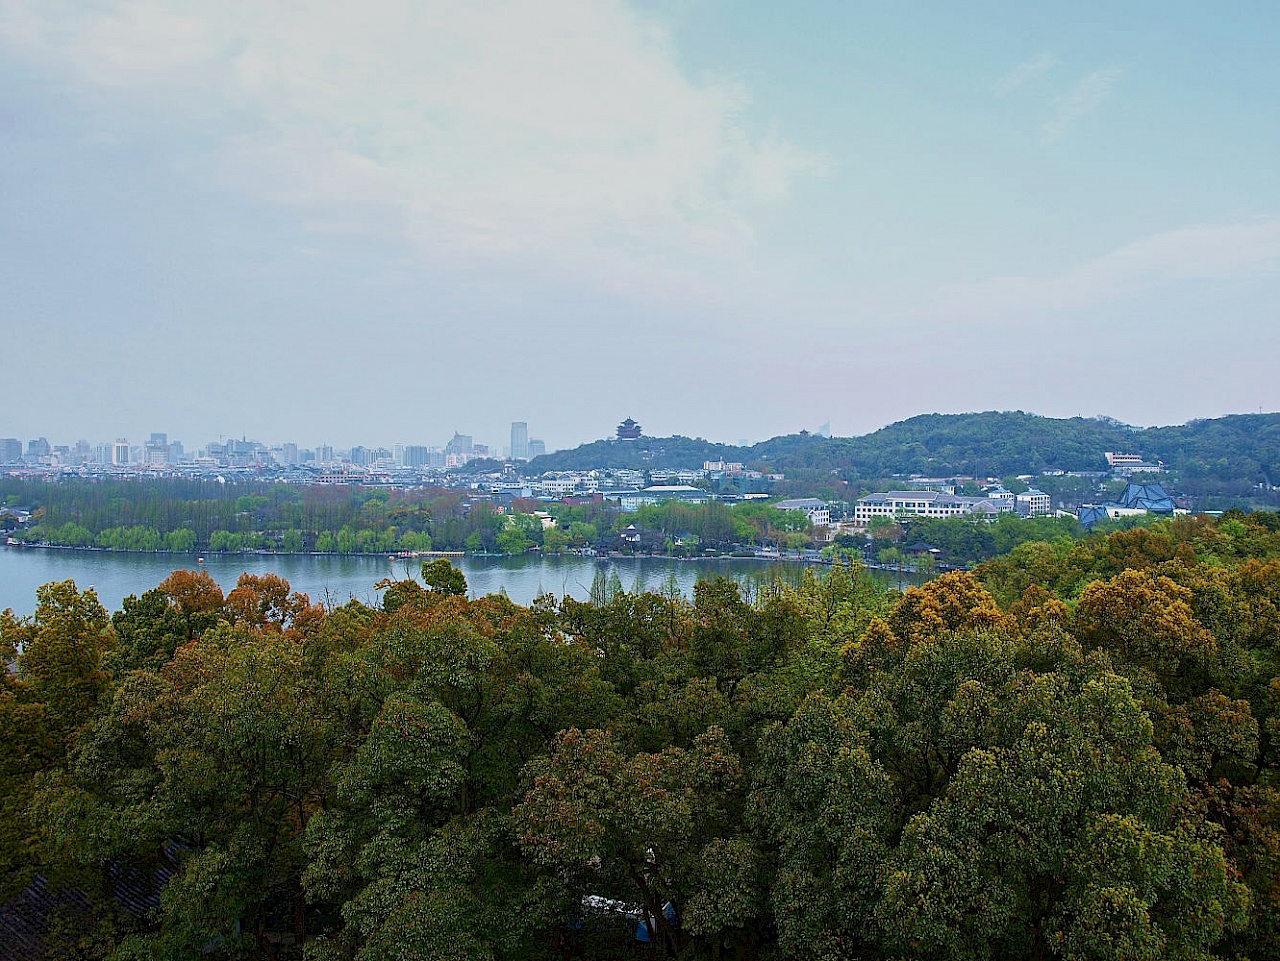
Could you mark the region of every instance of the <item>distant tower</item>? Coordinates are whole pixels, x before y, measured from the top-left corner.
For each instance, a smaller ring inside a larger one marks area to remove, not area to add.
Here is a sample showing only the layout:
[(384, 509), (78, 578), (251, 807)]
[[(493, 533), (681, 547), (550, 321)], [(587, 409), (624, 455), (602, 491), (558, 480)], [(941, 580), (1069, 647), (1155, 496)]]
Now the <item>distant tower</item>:
[(617, 439), (621, 441), (633, 441), (641, 438), (642, 426), (629, 417), (616, 427)]
[(446, 445), (444, 450), (446, 454), (454, 454), (469, 457), (473, 454), (474, 444), (472, 435), (462, 435), (456, 432), (452, 438)]
[(169, 464), (169, 446), (167, 433), (160, 433), (152, 433), (149, 440), (144, 447), (144, 460), (147, 465), (155, 466)]
[(531, 460), (535, 458), (546, 454), (546, 446), (545, 442), (539, 439), (530, 439), (529, 444), (529, 456)]
[(529, 448), (528, 426), (526, 422), (512, 422), (510, 432), (510, 455), (512, 460), (526, 461), (530, 459)]
[(112, 448), (112, 463), (115, 465), (128, 465), (130, 462), (130, 445), (126, 439), (121, 438), (116, 441)]

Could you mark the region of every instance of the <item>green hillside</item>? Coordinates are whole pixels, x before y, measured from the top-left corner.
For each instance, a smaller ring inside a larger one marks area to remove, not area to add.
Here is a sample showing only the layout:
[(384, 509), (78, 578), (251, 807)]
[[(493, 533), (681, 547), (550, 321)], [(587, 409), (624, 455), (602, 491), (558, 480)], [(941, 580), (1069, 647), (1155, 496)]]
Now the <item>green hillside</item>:
[(1056, 469), (1067, 471), (1106, 470), (1103, 451), (1114, 450), (1165, 462), (1192, 484), (1245, 489), (1280, 481), (1280, 414), (1234, 415), (1169, 427), (1135, 428), (1106, 417), (1055, 419), (1025, 411), (919, 415), (859, 437), (825, 438), (805, 433), (776, 437), (747, 448), (682, 437), (650, 438), (624, 443), (603, 440), (535, 459), (530, 466), (535, 471), (586, 469), (595, 467), (636, 468), (698, 467), (706, 460), (728, 460), (780, 471), (812, 469), (841, 471), (852, 478), (883, 477), (898, 474), (1002, 476)]

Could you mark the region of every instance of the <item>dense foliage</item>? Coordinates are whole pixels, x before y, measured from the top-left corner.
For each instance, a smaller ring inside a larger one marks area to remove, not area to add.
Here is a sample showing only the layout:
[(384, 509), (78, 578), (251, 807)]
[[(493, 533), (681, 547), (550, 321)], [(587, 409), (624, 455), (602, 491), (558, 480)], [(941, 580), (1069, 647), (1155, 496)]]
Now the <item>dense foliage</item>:
[[(275, 576), (245, 576), (227, 596), (205, 574), (180, 571), (109, 618), (92, 593), (69, 582), (42, 587), (34, 618), (0, 623), (5, 672), (0, 673), (0, 850), (9, 897), (38, 878), (63, 897), (42, 937), (52, 957), (79, 958), (526, 959), (530, 958), (1135, 959), (1280, 959), (1280, 524), (1273, 514), (1181, 520), (1072, 545), (1026, 544), (974, 574), (951, 573), (899, 595), (844, 567), (747, 599), (728, 581), (702, 582), (693, 596), (600, 591), (591, 603), (545, 598), (525, 609), (498, 595), (469, 600), (460, 574), (442, 560), (425, 566), (422, 581), (385, 582), (382, 606), (317, 607)], [(159, 894), (150, 913), (121, 907), (121, 882)]]
[[(508, 511), (483, 500), (466, 500), (461, 492), (446, 489), (392, 490), (351, 486), (296, 486), (262, 483), (232, 485), (181, 480), (89, 481), (69, 478), (56, 483), (12, 478), (0, 481), (0, 496), (36, 509), (34, 523), (13, 533), (23, 543), (133, 551), (234, 552), (247, 550), (336, 553), (386, 553), (398, 551), (460, 551), (517, 554), (536, 546), (551, 552), (587, 547), (634, 547), (618, 541), (617, 532), (634, 522), (652, 535), (642, 547), (649, 552), (686, 553), (708, 547), (727, 550), (739, 545), (801, 546), (807, 542), (808, 523), (803, 513), (785, 512), (758, 502), (729, 507), (718, 501), (695, 506), (673, 502), (624, 513), (615, 503), (574, 506), (517, 499)], [(536, 509), (553, 515), (558, 525), (551, 532), (532, 514)]]
[(695, 467), (707, 460), (723, 460), (792, 473), (803, 470), (834, 471), (849, 478), (876, 479), (900, 475), (1000, 477), (1053, 469), (1068, 471), (1106, 471), (1103, 451), (1134, 453), (1163, 462), (1177, 472), (1180, 487), (1189, 495), (1239, 498), (1259, 496), (1255, 485), (1280, 485), (1280, 414), (1235, 415), (1168, 427), (1140, 429), (1104, 417), (1057, 419), (1021, 412), (920, 415), (860, 437), (826, 438), (805, 433), (773, 438), (751, 447), (732, 447), (684, 438), (645, 438), (633, 443), (598, 442), (536, 459), (532, 466), (539, 470), (589, 469), (599, 467)]

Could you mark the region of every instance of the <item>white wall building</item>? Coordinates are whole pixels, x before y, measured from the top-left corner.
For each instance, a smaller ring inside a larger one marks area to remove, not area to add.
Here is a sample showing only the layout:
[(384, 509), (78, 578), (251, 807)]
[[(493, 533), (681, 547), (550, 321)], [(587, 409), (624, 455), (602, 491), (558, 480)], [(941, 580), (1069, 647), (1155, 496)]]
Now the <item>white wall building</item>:
[(820, 499), (812, 498), (799, 498), (781, 501), (773, 505), (779, 510), (788, 511), (796, 510), (803, 511), (812, 525), (816, 527), (830, 527), (830, 509), (828, 504)]
[(854, 524), (864, 528), (871, 520), (880, 517), (891, 520), (903, 515), (931, 518), (947, 518), (979, 513), (992, 517), (1002, 513), (1010, 512), (1015, 508), (1011, 494), (1009, 498), (971, 497), (916, 490), (875, 493), (859, 498), (854, 508)]
[(1015, 496), (1016, 511), (1023, 516), (1043, 516), (1051, 513), (1050, 496), (1034, 487), (1025, 492)]

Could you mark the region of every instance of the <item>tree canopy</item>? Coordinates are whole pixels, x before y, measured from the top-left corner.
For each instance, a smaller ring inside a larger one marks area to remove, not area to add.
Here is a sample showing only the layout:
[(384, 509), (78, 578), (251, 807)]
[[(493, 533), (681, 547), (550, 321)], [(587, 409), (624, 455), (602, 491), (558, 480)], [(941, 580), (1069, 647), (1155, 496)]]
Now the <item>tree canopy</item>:
[(423, 580), (385, 581), (382, 605), (317, 606), (276, 576), (247, 576), (226, 596), (203, 573), (177, 572), (112, 615), (71, 582), (42, 587), (35, 617), (0, 619), (0, 731), (10, 748), (0, 756), (0, 849), (6, 881), (0, 912), (46, 891), (36, 937), (45, 956), (112, 959), (485, 959), (662, 957), (766, 959), (1280, 959), (1280, 565), (1275, 517), (1251, 515), (1115, 533), (1084, 545), (1028, 544), (972, 573), (950, 573), (897, 593), (845, 565), (745, 597), (733, 582), (704, 580), (690, 598), (603, 585), (590, 602), (545, 597), (524, 608), (498, 594), (474, 599), (447, 560), (424, 565)]

